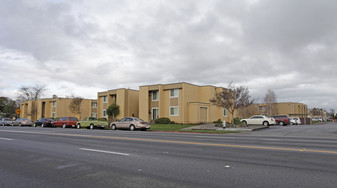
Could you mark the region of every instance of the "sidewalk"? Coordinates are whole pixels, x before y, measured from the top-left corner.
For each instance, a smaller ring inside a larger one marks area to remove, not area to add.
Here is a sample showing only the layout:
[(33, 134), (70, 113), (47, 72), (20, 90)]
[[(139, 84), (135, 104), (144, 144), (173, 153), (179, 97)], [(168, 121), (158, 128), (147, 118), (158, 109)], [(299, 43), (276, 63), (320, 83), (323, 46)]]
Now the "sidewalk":
[(223, 129), (222, 127), (217, 127), (216, 124), (205, 124), (201, 125), (189, 127), (182, 129), (183, 130), (215, 130), (220, 131), (224, 130), (229, 131), (238, 131), (242, 132), (247, 131), (254, 131), (262, 129), (269, 128), (268, 126), (253, 126), (243, 127), (233, 128), (231, 127)]

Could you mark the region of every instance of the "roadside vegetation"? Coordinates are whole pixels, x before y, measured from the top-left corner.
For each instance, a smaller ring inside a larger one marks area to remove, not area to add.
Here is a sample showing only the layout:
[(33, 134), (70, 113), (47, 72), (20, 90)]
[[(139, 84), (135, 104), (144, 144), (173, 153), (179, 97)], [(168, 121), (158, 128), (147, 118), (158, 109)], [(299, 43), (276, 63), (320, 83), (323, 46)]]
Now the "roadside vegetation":
[(228, 133), (237, 133), (240, 131), (229, 131), (223, 130), (219, 131), (215, 130), (182, 130), (182, 129), (194, 126), (197, 126), (195, 125), (191, 125), (173, 124), (152, 124), (151, 127), (152, 128), (148, 130), (151, 131), (164, 131), (181, 132), (188, 132), (205, 133), (217, 133), (221, 134)]

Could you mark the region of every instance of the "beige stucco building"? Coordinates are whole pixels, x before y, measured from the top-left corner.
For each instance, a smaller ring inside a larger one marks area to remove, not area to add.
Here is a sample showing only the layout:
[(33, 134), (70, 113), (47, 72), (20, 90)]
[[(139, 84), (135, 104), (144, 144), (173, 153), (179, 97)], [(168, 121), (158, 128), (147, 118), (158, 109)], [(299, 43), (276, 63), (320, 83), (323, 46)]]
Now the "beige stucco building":
[(98, 116), (99, 118), (103, 117), (108, 118), (108, 116), (106, 110), (110, 105), (116, 103), (119, 107), (120, 113), (118, 114), (116, 118), (120, 119), (124, 117), (139, 117), (139, 91), (137, 90), (126, 89), (122, 88), (124, 89), (117, 89), (100, 92), (98, 92), (97, 102), (98, 106)]
[[(297, 117), (304, 118), (308, 117), (308, 108), (306, 104), (300, 103), (290, 102), (287, 102), (283, 103), (273, 103), (274, 108), (273, 111), (272, 115), (287, 115), (291, 117)], [(259, 107), (255, 108), (257, 109), (259, 114), (268, 114), (267, 111), (267, 104), (255, 104)]]
[(21, 109), (20, 118), (28, 118), (34, 121), (41, 118), (54, 118), (66, 116), (76, 117), (79, 119), (90, 116), (91, 117), (97, 117), (97, 100), (93, 99), (83, 99), (81, 103), (81, 114), (75, 114), (69, 109), (69, 105), (70, 105), (73, 99), (71, 98), (61, 98), (55, 97), (57, 98), (48, 98), (44, 99), (34, 100), (27, 101), (20, 103), (20, 111)]
[(211, 86), (200, 86), (182, 82), (184, 83), (164, 84), (140, 86), (139, 95), (139, 117), (145, 121), (154, 120), (158, 118), (165, 117), (170, 118), (170, 120), (179, 123), (194, 123), (213, 122), (219, 119), (224, 120), (227, 122), (231, 120), (230, 115), (227, 110), (210, 104), (210, 99), (214, 97), (215, 91), (219, 92), (226, 88)]

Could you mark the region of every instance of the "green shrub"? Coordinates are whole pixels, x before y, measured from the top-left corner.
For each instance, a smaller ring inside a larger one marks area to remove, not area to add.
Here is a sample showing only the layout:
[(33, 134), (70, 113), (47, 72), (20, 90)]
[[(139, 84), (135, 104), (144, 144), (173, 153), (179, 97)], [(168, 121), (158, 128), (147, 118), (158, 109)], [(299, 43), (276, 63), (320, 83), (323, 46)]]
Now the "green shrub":
[(213, 122), (216, 123), (216, 126), (220, 126), (221, 127), (223, 122), (221, 121), (223, 120), (219, 119), (216, 121)]
[(236, 117), (235, 119), (234, 117), (234, 123), (235, 125), (239, 125), (241, 122), (240, 123), (240, 118)]
[(168, 124), (177, 124), (173, 121), (172, 121)]
[(155, 120), (155, 123), (158, 124), (170, 124), (170, 122), (171, 122), (169, 118), (168, 118), (162, 117), (164, 118), (159, 118)]

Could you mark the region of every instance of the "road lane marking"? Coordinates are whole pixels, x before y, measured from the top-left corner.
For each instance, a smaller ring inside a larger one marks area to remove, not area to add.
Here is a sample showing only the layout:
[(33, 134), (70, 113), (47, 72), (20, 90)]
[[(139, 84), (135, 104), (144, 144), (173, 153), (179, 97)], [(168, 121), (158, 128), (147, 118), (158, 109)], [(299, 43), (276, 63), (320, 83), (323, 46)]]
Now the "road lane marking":
[(1, 130), (0, 131), (1, 132), (11, 132), (15, 133), (34, 134), (46, 135), (65, 136), (76, 137), (97, 138), (101, 138), (110, 139), (121, 140), (138, 141), (155, 142), (166, 143), (187, 144), (193, 145), (212, 146), (227, 147), (238, 148), (259, 149), (271, 150), (290, 151), (304, 152), (317, 153), (322, 153), (337, 154), (337, 151), (321, 150), (315, 150), (307, 149), (303, 150), (303, 148), (284, 148), (274, 147), (262, 146), (240, 145), (226, 144), (204, 143), (196, 142), (180, 141), (162, 140), (152, 139), (132, 138), (124, 137), (106, 136), (84, 135), (79, 134), (57, 133), (43, 132), (23, 131)]
[(130, 154), (124, 153), (115, 152), (102, 150), (91, 149), (85, 148), (80, 148), (78, 149), (88, 151), (97, 152), (104, 153), (113, 154), (127, 156), (131, 155)]
[(0, 140), (4, 140), (11, 141), (14, 139), (6, 138), (0, 138)]

